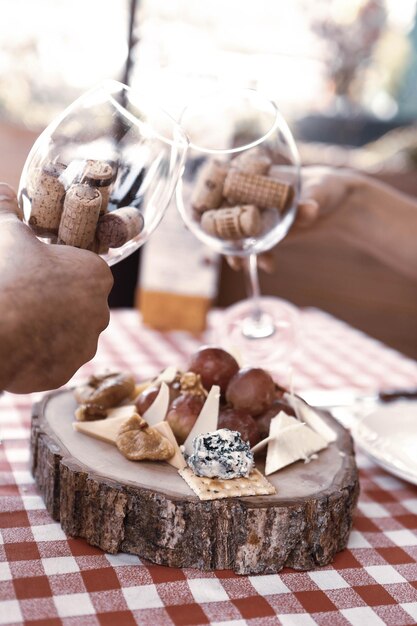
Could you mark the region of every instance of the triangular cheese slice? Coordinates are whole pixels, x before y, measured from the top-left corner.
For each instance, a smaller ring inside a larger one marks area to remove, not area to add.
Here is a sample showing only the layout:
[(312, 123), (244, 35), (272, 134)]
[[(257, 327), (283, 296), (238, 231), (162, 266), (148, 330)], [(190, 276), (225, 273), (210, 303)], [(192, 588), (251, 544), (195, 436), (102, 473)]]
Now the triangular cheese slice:
[(270, 430), (269, 435), (274, 438), (269, 442), (268, 445), (265, 469), (265, 475), (269, 475), (296, 461), (308, 459), (311, 455), (327, 447), (327, 442), (322, 436), (315, 432), (307, 425), (288, 415), (281, 411), (278, 415), (271, 420)]
[(213, 385), (210, 390), (205, 402), (197, 419), (187, 438), (184, 443), (184, 449), (187, 454), (192, 454), (192, 443), (194, 438), (199, 435), (208, 433), (217, 430), (219, 412), (220, 392), (220, 387), (216, 385)]
[(166, 383), (162, 382), (157, 396), (149, 408), (145, 412), (142, 417), (146, 420), (149, 426), (153, 426), (158, 423), (165, 419), (168, 410), (169, 404), (169, 389)]
[(116, 438), (120, 428), (123, 423), (132, 416), (132, 412), (130, 415), (121, 415), (101, 420), (82, 422), (73, 422), (73, 429), (89, 436), (108, 443), (115, 444)]
[(111, 419), (117, 417), (123, 417), (126, 419), (128, 419), (137, 413), (135, 405), (123, 405), (121, 406), (115, 407), (107, 410), (107, 419)]
[(177, 374), (179, 370), (176, 366), (169, 366), (161, 372), (156, 378), (153, 382), (152, 384), (157, 384), (161, 382), (168, 383), (168, 384), (174, 381)]
[(321, 436), (329, 443), (336, 441), (337, 437), (337, 434), (334, 429), (326, 423), (317, 411), (316, 411), (303, 400), (295, 395), (289, 393), (285, 393), (284, 398), (291, 406), (299, 419), (307, 424), (312, 429)]
[(180, 470), (187, 466), (186, 462), (173, 432), (168, 422), (166, 421), (161, 421), (153, 426), (160, 434), (170, 441), (173, 446), (175, 451), (174, 456), (166, 460), (167, 464), (168, 463), (177, 469)]

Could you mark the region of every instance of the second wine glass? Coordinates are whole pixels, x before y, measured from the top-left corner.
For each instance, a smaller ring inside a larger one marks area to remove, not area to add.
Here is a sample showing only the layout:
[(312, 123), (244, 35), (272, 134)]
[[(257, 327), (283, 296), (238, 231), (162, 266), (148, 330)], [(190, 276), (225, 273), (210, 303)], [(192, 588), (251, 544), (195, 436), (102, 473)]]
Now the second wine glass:
[(257, 255), (271, 249), (287, 234), (295, 218), (300, 189), (300, 163), (297, 149), (290, 130), (275, 103), (253, 89), (232, 89), (215, 93), (198, 99), (188, 105), (183, 112), (180, 122), (190, 141), (184, 173), (177, 187), (177, 202), (179, 210), (188, 228), (204, 243), (223, 255), (243, 257), (246, 274), (249, 300), (243, 316), (241, 302), (234, 311), (240, 315), (239, 328), (242, 336), (248, 339), (262, 339), (274, 335), (280, 341), (283, 331), (270, 306), (263, 308), (260, 293), (257, 268)]

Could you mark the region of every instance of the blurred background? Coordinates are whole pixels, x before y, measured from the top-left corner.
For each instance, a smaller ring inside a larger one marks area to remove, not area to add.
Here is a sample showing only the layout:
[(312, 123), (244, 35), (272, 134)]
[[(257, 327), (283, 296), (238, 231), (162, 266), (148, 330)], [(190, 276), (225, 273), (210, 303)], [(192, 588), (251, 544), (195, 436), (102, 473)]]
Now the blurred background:
[[(328, 164), (355, 168), (388, 182), (417, 197), (417, 35), (416, 0), (294, 0), (285, 3), (274, 0), (169, 0), (37, 0), (2, 0), (3, 18), (0, 23), (0, 178), (17, 187), (24, 160), (35, 138), (53, 117), (84, 91), (104, 78), (115, 78), (156, 96), (164, 108), (176, 117), (193, 95), (215, 83), (243, 85), (257, 88), (277, 101), (295, 136), (304, 164)], [(417, 359), (417, 285), (361, 252), (320, 238), (313, 232), (300, 241), (286, 240), (276, 250), (277, 271), (273, 276), (262, 276), (262, 293), (284, 297), (299, 306), (318, 306)], [(113, 268), (117, 281), (111, 296), (111, 306), (133, 306), (140, 258), (140, 252)], [(244, 280), (222, 264), (217, 305), (222, 307), (244, 297)]]

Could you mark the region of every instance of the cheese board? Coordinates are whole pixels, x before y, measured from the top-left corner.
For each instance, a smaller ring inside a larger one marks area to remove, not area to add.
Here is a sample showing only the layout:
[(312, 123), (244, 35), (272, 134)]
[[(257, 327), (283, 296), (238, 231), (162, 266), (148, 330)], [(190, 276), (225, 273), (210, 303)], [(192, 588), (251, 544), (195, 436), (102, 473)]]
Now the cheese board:
[[(334, 432), (333, 440), (307, 463), (299, 460), (268, 476), (268, 480), (275, 488), (275, 494), (231, 497), (211, 500), (200, 500), (174, 466), (164, 462), (130, 462), (111, 443), (86, 436), (74, 430), (73, 424), (77, 403), (72, 389), (49, 393), (33, 409), (31, 443), (32, 471), (49, 512), (68, 535), (85, 538), (89, 543), (111, 553), (121, 551), (138, 555), (155, 563), (176, 567), (192, 567), (204, 570), (231, 569), (240, 574), (274, 573), (286, 566), (301, 570), (308, 570), (330, 563), (337, 552), (345, 548), (352, 523), (352, 514), (358, 497), (359, 485), (352, 440), (348, 432), (327, 413), (319, 412), (323, 428)], [(256, 469), (265, 474), (265, 459), (256, 457)]]

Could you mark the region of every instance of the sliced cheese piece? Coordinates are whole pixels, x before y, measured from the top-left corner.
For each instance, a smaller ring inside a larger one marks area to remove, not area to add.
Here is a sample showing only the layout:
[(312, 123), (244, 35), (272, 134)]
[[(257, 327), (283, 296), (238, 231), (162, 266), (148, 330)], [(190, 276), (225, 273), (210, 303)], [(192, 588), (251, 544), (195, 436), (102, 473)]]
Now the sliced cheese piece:
[(172, 458), (166, 460), (167, 464), (168, 463), (177, 469), (180, 470), (187, 466), (186, 462), (172, 430), (168, 422), (166, 421), (161, 421), (153, 426), (160, 434), (168, 439), (174, 447), (175, 452)]
[(184, 443), (184, 449), (187, 455), (192, 453), (192, 443), (194, 438), (199, 435), (208, 433), (217, 430), (219, 412), (220, 392), (220, 387), (213, 384), (199, 415), (193, 427)]
[(278, 415), (271, 420), (270, 431), (269, 435), (273, 438), (268, 444), (265, 470), (265, 474), (269, 475), (290, 464), (301, 459), (306, 460), (313, 454), (327, 447), (327, 442), (322, 436), (315, 432), (307, 425), (288, 415), (281, 411)]
[(147, 409), (142, 417), (146, 420), (149, 426), (153, 426), (158, 423), (164, 420), (169, 406), (169, 389), (166, 383), (162, 382), (157, 396), (149, 408)]
[(177, 367), (173, 366), (169, 366), (159, 374), (153, 382), (152, 384), (158, 384), (163, 382), (168, 384), (173, 382), (174, 381), (178, 371), (179, 371)]
[(268, 443), (274, 439), (274, 437), (270, 435), (269, 436), (259, 442), (251, 448), (251, 451), (253, 455), (257, 454), (259, 452), (265, 447), (266, 447)]
[(107, 419), (111, 419), (117, 417), (122, 417), (122, 416), (126, 419), (128, 419), (137, 413), (135, 405), (124, 405), (116, 407), (107, 410)]
[(87, 422), (73, 422), (73, 429), (89, 436), (108, 443), (115, 444), (117, 435), (121, 426), (129, 417), (125, 415), (120, 415), (115, 417), (99, 420)]
[(291, 406), (299, 419), (304, 422), (312, 429), (321, 436), (329, 443), (336, 441), (337, 437), (337, 434), (333, 428), (327, 424), (319, 414), (303, 400), (293, 394), (285, 393), (284, 398)]

